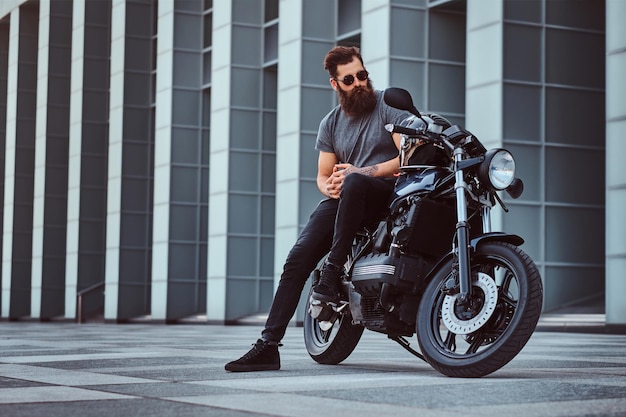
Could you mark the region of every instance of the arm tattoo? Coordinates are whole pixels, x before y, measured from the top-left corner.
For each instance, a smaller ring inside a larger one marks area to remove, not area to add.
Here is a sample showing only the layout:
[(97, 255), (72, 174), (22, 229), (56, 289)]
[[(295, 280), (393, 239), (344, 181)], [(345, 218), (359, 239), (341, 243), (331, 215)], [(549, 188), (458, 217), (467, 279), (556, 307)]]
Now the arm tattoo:
[(378, 170), (378, 165), (372, 165), (374, 166), (369, 166), (360, 168), (357, 172), (358, 172), (364, 175), (373, 177)]

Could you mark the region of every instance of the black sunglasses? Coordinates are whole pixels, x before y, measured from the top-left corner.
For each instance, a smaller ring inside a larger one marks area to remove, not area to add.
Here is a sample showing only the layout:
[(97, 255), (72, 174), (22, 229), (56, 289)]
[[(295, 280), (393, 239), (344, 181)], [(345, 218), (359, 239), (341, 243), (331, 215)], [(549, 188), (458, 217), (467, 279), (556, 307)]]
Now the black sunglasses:
[[(351, 75), (347, 75), (341, 80), (337, 79), (339, 78), (334, 77), (335, 82), (336, 81), (340, 81), (346, 85), (348, 86), (353, 84), (355, 79), (355, 76)], [(368, 79), (368, 77), (369, 73), (365, 70), (360, 71), (356, 73), (356, 78), (361, 81), (364, 81)]]

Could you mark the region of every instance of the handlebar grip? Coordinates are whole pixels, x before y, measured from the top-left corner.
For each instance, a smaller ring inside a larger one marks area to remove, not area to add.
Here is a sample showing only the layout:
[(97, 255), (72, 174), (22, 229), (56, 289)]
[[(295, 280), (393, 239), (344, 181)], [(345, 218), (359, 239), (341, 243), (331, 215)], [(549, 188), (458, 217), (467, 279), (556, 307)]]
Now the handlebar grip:
[(420, 131), (416, 130), (417, 129), (408, 128), (392, 124), (388, 124), (384, 126), (386, 130), (392, 133), (397, 133), (404, 134), (410, 136), (415, 136), (420, 135)]

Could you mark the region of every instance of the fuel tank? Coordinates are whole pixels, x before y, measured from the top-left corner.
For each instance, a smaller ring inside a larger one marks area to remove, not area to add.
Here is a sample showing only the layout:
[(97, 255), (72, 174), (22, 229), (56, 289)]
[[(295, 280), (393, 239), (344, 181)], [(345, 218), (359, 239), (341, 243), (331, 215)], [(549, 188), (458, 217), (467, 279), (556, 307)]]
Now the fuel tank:
[(428, 192), (432, 191), (440, 184), (442, 180), (453, 174), (453, 173), (450, 169), (441, 167), (426, 167), (424, 168), (403, 168), (403, 171), (397, 179), (395, 187), (393, 199), (401, 198), (413, 193), (420, 192)]

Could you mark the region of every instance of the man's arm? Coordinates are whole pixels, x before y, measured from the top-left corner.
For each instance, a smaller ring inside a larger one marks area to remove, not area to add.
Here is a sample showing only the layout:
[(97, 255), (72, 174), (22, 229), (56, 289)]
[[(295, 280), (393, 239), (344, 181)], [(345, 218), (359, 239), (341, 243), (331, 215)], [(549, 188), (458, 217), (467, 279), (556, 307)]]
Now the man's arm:
[[(339, 198), (344, 178), (351, 173), (356, 172), (365, 175), (375, 177), (391, 177), (398, 172), (400, 164), (400, 160), (399, 156), (384, 162), (379, 163), (371, 166), (361, 167), (356, 167), (350, 164), (339, 164), (335, 154), (326, 152), (320, 152), (318, 163), (318, 172), (317, 181), (318, 189), (326, 196), (332, 198)], [(400, 149), (400, 145), (401, 135), (396, 133), (392, 136), (397, 148)]]

